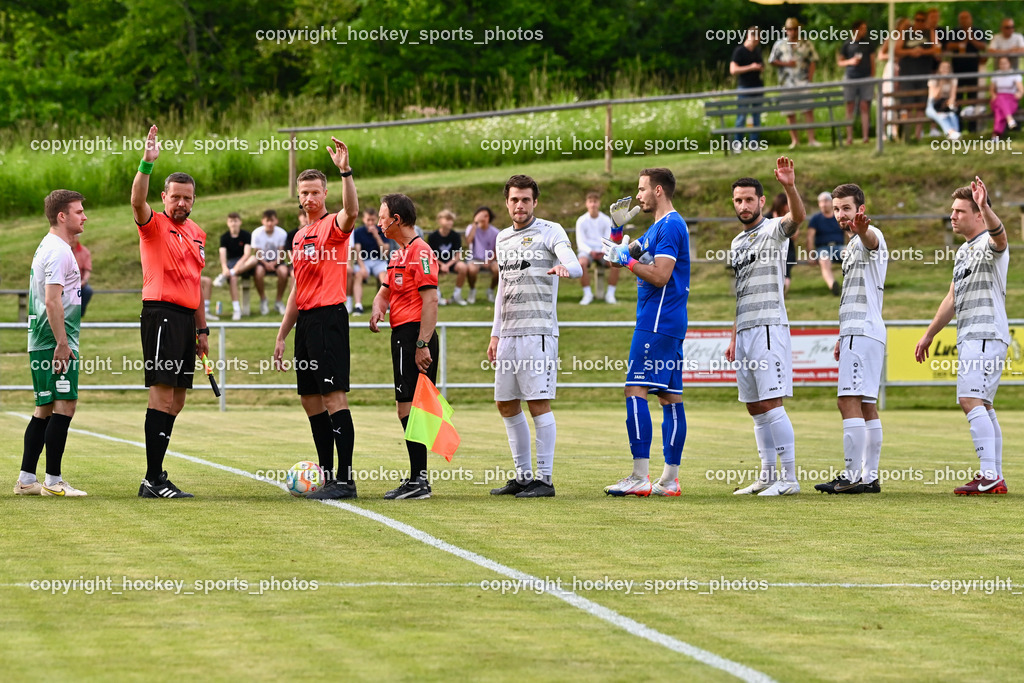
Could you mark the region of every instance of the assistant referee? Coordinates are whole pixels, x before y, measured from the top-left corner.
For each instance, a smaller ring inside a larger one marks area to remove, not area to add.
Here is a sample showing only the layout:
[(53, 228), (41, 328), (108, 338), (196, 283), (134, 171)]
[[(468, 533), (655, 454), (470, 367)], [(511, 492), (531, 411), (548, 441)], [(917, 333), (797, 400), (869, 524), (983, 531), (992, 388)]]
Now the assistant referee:
[(143, 308), (140, 318), (145, 371), (145, 385), (150, 389), (145, 424), (147, 471), (137, 494), (145, 498), (192, 498), (192, 494), (183, 492), (169, 480), (163, 468), (163, 461), (176, 417), (184, 407), (187, 389), (191, 388), (196, 365), (196, 357), (208, 353), (208, 334), (199, 280), (205, 263), (205, 232), (189, 218), (195, 199), (195, 180), (184, 172), (175, 172), (166, 177), (161, 197), (165, 210), (156, 214), (147, 201), (151, 173), (160, 151), (157, 135), (158, 129), (154, 124), (149, 131), (142, 160), (132, 185), (131, 203), (140, 238), (140, 249), (143, 274)]

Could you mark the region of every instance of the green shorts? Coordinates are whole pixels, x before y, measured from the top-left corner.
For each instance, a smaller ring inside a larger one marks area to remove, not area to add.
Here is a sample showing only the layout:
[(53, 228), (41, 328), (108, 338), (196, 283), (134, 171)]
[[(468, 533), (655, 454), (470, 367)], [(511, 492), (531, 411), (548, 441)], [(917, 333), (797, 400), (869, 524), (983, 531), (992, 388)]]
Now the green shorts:
[[(51, 371), (54, 349), (49, 349), (29, 352), (30, 364), (35, 400), (35, 405), (40, 406), (51, 404), (56, 400), (77, 400), (78, 396), (79, 364), (78, 358), (72, 361), (67, 371), (59, 374)], [(80, 352), (74, 351), (77, 357)]]

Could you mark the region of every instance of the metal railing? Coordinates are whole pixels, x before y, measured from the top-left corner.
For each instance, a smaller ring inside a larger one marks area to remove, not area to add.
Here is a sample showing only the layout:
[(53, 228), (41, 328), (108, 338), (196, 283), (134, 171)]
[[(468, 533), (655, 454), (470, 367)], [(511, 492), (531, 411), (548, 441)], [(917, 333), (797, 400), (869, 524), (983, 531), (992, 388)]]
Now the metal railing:
[[(472, 382), (448, 381), (448, 329), (490, 329), (493, 323), (481, 321), (438, 321), (439, 349), (437, 387), (446, 396), (449, 389), (485, 389), (493, 387), (493, 382)], [(226, 411), (229, 391), (237, 390), (295, 390), (295, 383), (227, 383), (227, 367), (223, 363), (218, 366), (218, 384), (221, 389), (220, 410)], [(280, 324), (271, 322), (209, 322), (210, 331), (216, 330), (217, 358), (224, 359), (226, 355), (226, 338), (229, 329), (278, 329)], [(893, 381), (888, 378), (888, 346), (878, 398), (879, 406), (884, 410), (886, 387), (933, 386), (955, 386), (956, 381)], [(601, 329), (616, 328), (633, 329), (636, 323), (631, 321), (559, 321), (560, 329), (587, 328)], [(79, 384), (79, 391), (129, 391), (146, 389), (140, 384)], [(622, 388), (622, 380), (611, 382), (558, 382), (559, 389), (594, 388)], [(89, 322), (81, 324), (84, 329), (139, 329), (139, 324), (132, 322)], [(838, 328), (838, 321), (826, 320), (790, 321), (790, 327), (798, 329)], [(723, 321), (689, 321), (689, 329), (732, 328), (733, 320)], [(887, 329), (903, 327), (924, 327), (930, 324), (931, 320), (886, 320)], [(835, 387), (835, 381), (795, 380), (794, 387)], [(377, 383), (351, 384), (351, 390), (392, 389), (393, 383)], [(695, 386), (713, 388), (736, 388), (733, 381), (701, 382)], [(32, 391), (33, 386), (0, 384), (0, 391)], [(0, 323), (0, 330), (27, 330), (24, 323)], [(1002, 380), (1001, 385), (1024, 386), (1023, 380)], [(349, 328), (368, 329), (368, 323), (352, 323)], [(1008, 322), (1012, 326), (1024, 326), (1024, 319), (1013, 319)], [(380, 327), (388, 327), (387, 323), (380, 323)]]

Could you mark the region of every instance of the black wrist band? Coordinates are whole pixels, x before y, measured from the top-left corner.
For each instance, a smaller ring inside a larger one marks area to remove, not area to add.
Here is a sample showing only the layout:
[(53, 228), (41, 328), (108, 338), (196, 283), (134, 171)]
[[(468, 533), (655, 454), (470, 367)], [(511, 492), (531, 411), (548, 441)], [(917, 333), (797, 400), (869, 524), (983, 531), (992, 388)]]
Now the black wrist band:
[(353, 175), (353, 171), (351, 168), (350, 170), (346, 172), (342, 172), (340, 175), (342, 178), (349, 177)]
[(210, 332), (210, 331), (208, 327), (204, 327), (204, 328), (197, 329), (196, 332), (197, 336), (201, 334), (205, 334), (205, 335), (209, 336)]

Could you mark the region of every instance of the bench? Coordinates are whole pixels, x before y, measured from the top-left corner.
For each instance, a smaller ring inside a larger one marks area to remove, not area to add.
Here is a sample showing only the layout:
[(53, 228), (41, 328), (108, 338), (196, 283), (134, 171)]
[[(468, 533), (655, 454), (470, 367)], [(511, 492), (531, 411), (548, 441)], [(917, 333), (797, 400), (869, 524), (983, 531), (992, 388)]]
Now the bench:
[[(921, 123), (936, 123), (925, 115), (926, 101), (908, 102), (902, 100), (918, 97), (927, 98), (928, 88), (909, 88), (885, 94), (885, 98), (891, 98), (893, 103), (883, 105), (887, 125), (902, 126)], [(958, 119), (963, 122), (992, 120), (992, 112), (988, 109), (987, 86), (962, 86), (957, 89), (957, 103), (961, 112)], [(963, 115), (963, 110), (969, 106), (977, 107), (979, 105), (985, 106), (984, 111)], [(906, 138), (906, 133), (901, 129), (901, 136)], [(969, 97), (963, 98), (964, 93)]]
[[(830, 128), (833, 147), (837, 144), (836, 128), (844, 128), (853, 124), (853, 120), (845, 118), (845, 103), (842, 89), (836, 88), (822, 91), (790, 92), (770, 92), (748, 97), (732, 97), (728, 99), (706, 101), (704, 104), (706, 117), (719, 119), (719, 126), (711, 128), (711, 135), (721, 135)], [(828, 117), (827, 121), (802, 122), (748, 127), (727, 126), (725, 117), (734, 117), (740, 114), (745, 114), (749, 117), (755, 113), (763, 116), (770, 113), (815, 111), (826, 110)], [(843, 113), (843, 117), (836, 118), (834, 111), (838, 107)]]

